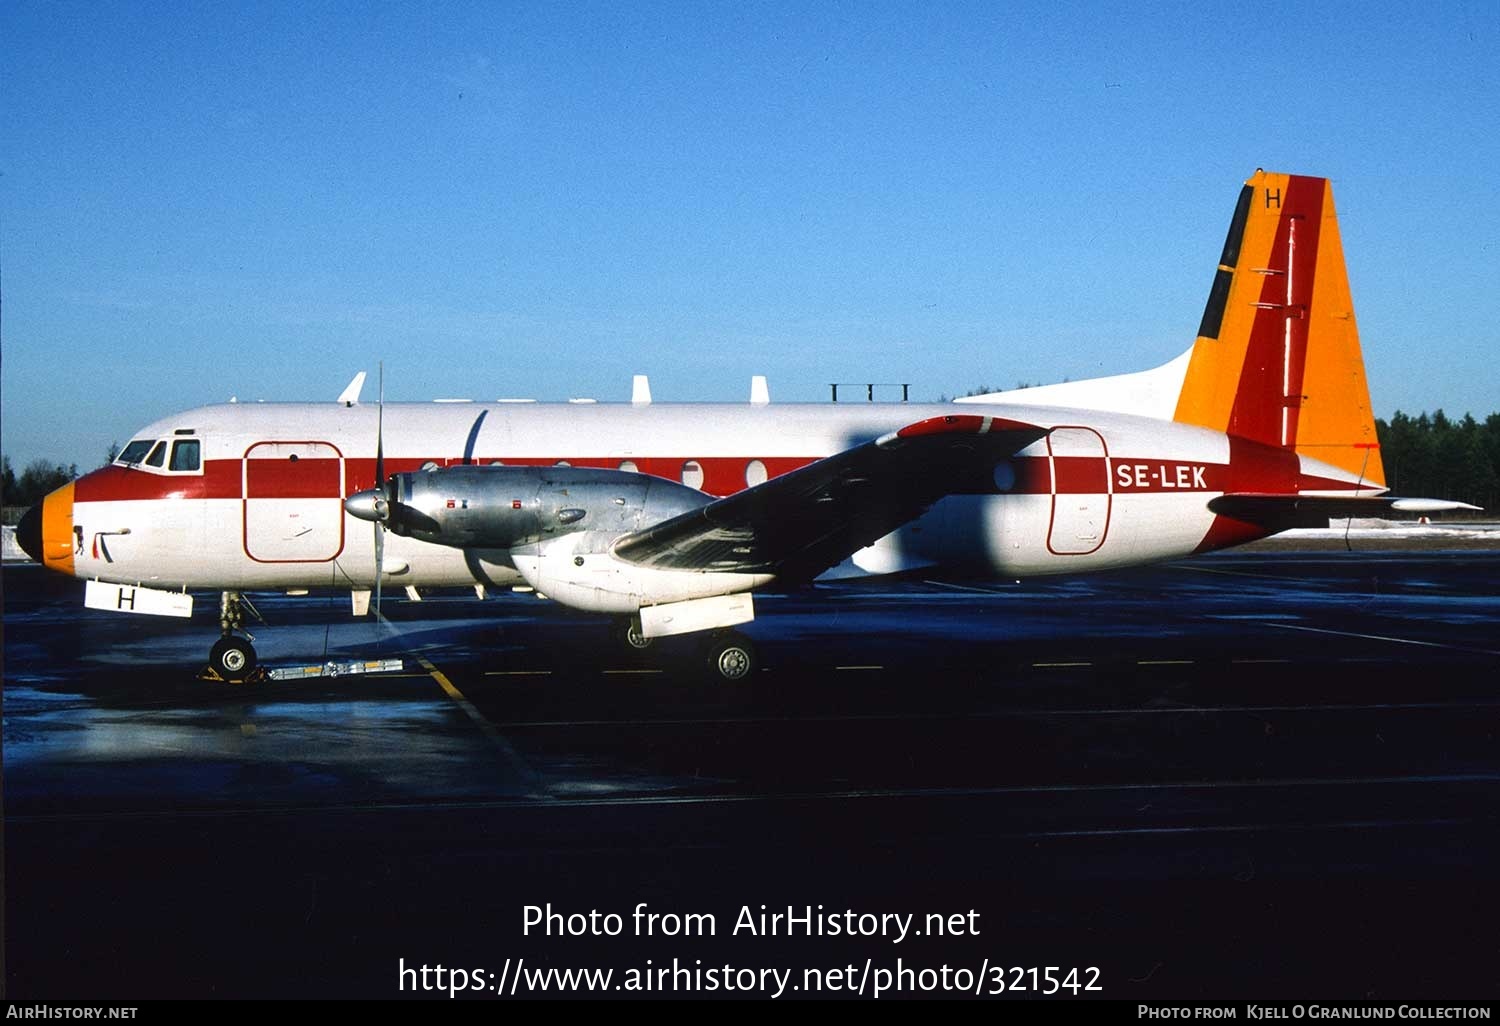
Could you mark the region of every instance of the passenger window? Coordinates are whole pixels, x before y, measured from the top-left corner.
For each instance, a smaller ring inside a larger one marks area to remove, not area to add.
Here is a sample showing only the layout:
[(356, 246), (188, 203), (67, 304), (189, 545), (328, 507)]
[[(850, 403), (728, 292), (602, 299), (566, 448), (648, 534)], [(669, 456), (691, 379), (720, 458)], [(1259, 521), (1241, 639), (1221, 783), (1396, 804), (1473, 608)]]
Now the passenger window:
[(131, 465), (140, 463), (150, 451), (155, 440), (136, 440), (129, 443), (117, 457), (116, 462)]
[(146, 460), (146, 465), (159, 468), (163, 466), (165, 460), (166, 450), (166, 442), (157, 442), (155, 446)]
[(200, 442), (196, 440), (181, 440), (174, 443), (170, 465), (171, 471), (198, 471), (200, 466)]
[(683, 463), (680, 479), (682, 483), (690, 488), (699, 489), (703, 486), (705, 474), (701, 464), (695, 460), (689, 460)]

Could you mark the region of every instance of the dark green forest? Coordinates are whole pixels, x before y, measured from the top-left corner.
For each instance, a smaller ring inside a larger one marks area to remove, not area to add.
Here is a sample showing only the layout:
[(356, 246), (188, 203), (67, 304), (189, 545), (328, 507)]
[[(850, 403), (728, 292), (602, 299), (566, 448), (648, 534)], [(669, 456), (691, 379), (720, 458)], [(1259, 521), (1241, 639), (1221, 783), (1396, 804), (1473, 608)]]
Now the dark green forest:
[(1393, 494), (1454, 500), (1474, 504), (1493, 512), (1500, 508), (1500, 413), (1491, 413), (1482, 423), (1469, 414), (1458, 420), (1449, 419), (1440, 409), (1430, 414), (1424, 412), (1414, 417), (1397, 411), (1388, 422), (1377, 418), (1376, 425), (1388, 486)]
[[(1440, 409), (1430, 414), (1424, 412), (1413, 417), (1397, 410), (1389, 422), (1378, 418), (1376, 424), (1388, 485), (1393, 494), (1455, 500), (1478, 505), (1491, 512), (1500, 509), (1500, 413), (1492, 413), (1481, 422), (1468, 414), (1454, 421)], [(78, 467), (57, 465), (35, 459), (17, 476), (7, 455), (3, 462), (3, 504), (7, 507), (24, 507), (33, 504), (52, 489), (78, 476)]]
[(0, 493), (5, 507), (29, 507), (54, 489), (78, 477), (79, 471), (76, 465), (65, 466), (52, 464), (44, 460), (32, 460), (18, 476), (12, 468), (8, 455), (0, 457), (3, 462), (3, 473), (0, 477)]

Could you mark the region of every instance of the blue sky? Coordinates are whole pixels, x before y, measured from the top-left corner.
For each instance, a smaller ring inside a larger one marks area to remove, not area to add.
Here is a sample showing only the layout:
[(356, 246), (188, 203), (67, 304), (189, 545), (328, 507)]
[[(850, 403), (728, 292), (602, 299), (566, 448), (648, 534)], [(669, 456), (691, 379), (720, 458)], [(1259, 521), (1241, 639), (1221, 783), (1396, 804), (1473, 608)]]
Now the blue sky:
[(1258, 167), (1332, 177), (1376, 412), (1500, 410), (1500, 9), (1493, 5), (1029, 5), (996, 3), (392, 4), (0, 4), (0, 396), (6, 454), (92, 466), (136, 427), (175, 410), (224, 399), (332, 399), (355, 372), (385, 360), (388, 400), (508, 396), (628, 398), (631, 373), (649, 373), (657, 400), (743, 400), (751, 374), (769, 375), (773, 400), (825, 400), (829, 381), (912, 381), (914, 398), (1139, 369), (1168, 360), (1191, 343), (1240, 182)]

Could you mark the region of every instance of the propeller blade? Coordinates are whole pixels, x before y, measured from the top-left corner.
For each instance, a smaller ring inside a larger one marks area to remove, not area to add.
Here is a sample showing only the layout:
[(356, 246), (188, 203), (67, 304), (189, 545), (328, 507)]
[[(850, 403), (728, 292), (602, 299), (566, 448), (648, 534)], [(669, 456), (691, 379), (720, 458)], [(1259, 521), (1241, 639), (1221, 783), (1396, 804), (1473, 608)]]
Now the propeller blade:
[(385, 529), (385, 521), (390, 515), (390, 498), (386, 482), (383, 451), (383, 361), (378, 361), (378, 389), (375, 499), (371, 505), (374, 516), (374, 543), (375, 565), (374, 607), (378, 633), (381, 619), (381, 607)]
[(383, 448), (383, 360), (379, 365), (379, 386), (377, 416), (377, 443), (375, 476), (377, 488), (383, 488), (385, 483)]
[(374, 606), (378, 633), (381, 617), (381, 606), (385, 528), (383, 523), (377, 521), (374, 525), (375, 576), (374, 593)]

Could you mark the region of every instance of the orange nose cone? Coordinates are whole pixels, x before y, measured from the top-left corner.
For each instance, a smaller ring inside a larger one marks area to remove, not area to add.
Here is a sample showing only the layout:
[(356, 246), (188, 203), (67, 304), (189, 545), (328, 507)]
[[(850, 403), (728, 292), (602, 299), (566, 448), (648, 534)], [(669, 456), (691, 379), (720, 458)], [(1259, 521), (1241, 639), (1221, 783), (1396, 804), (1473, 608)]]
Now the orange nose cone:
[(70, 576), (74, 575), (74, 556), (77, 545), (73, 524), (74, 485), (70, 483), (55, 490), (46, 496), (42, 503), (41, 530), (41, 562), (47, 567)]

